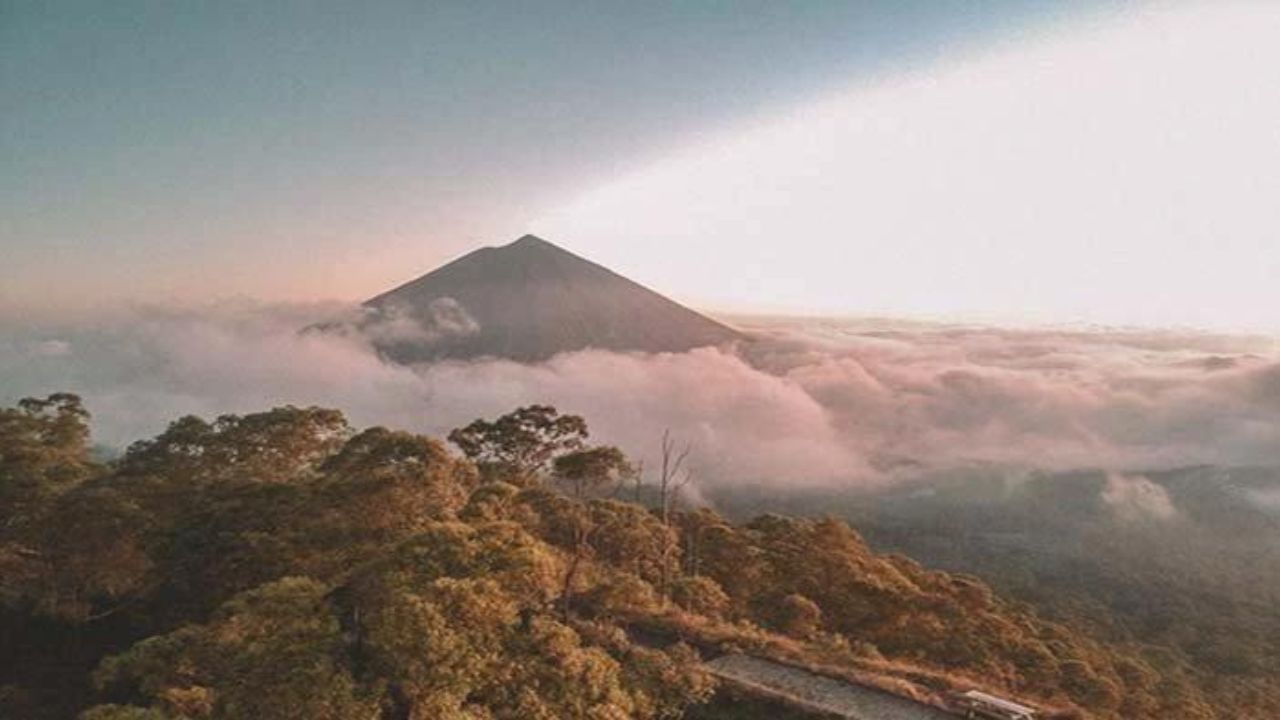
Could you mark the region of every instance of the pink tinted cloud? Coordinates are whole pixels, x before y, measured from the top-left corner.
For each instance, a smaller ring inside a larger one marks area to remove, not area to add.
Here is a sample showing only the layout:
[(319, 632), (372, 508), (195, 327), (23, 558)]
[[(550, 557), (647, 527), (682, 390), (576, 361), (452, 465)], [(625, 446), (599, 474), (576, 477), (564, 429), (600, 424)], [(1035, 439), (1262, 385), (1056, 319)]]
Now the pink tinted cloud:
[(685, 354), (643, 355), (588, 351), (564, 354), (534, 366), (493, 359), (408, 368), (384, 364), (359, 337), (297, 332), (301, 328), (336, 311), (331, 307), (244, 304), (182, 311), (142, 311), (75, 325), (0, 328), (0, 400), (67, 389), (83, 394), (94, 412), (96, 437), (117, 446), (156, 432), (177, 415), (248, 412), (286, 403), (341, 407), (359, 425), (382, 424), (440, 435), (477, 417), (491, 417), (527, 403), (547, 403), (587, 417), (598, 441), (618, 444), (635, 457), (653, 459), (664, 429), (694, 445), (695, 469), (705, 483), (876, 483), (927, 470), (986, 464), (1057, 470), (1095, 467), (1122, 473), (1196, 464), (1280, 464), (1280, 360), (1273, 339), (1170, 332), (1078, 331), (960, 327), (888, 321), (745, 321), (759, 339), (738, 352), (704, 349)]

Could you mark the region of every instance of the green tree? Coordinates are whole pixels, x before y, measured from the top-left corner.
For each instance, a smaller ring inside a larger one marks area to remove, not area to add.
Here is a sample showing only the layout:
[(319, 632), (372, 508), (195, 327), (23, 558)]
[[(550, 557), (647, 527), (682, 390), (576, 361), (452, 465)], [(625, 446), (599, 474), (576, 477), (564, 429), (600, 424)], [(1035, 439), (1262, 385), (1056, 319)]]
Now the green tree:
[(649, 510), (633, 504), (610, 500), (597, 500), (590, 503), (589, 508), (592, 523), (596, 528), (591, 537), (592, 550), (596, 557), (612, 566), (634, 574), (652, 585), (658, 586), (664, 577), (674, 575), (679, 564), (679, 550), (674, 530), (663, 523), (659, 517)]
[(326, 601), (327, 587), (307, 578), (287, 578), (238, 596), (219, 609), (209, 623), (187, 627), (143, 641), (124, 653), (105, 660), (94, 677), (100, 686), (127, 690), (153, 708), (175, 717), (223, 719), (300, 720), (317, 717), (342, 720), (378, 717), (379, 698), (358, 688), (345, 663), (343, 632), (330, 604)]
[(622, 451), (612, 446), (598, 446), (568, 452), (554, 458), (553, 463), (552, 475), (567, 491), (573, 497), (580, 500), (599, 493), (604, 488), (615, 487), (634, 471)]
[(442, 443), (428, 437), (376, 427), (364, 431), (349, 440), (318, 468), (323, 480), (318, 485), (323, 513), (327, 510), (333, 524), (344, 528), (347, 532), (379, 539), (407, 537), (432, 521), (453, 519), (478, 481), (471, 464), (452, 455)]
[(795, 638), (806, 639), (814, 637), (821, 628), (822, 618), (822, 612), (820, 607), (810, 599), (800, 594), (791, 593), (781, 598), (775, 612), (774, 622), (777, 628), (785, 634)]
[(677, 579), (672, 586), (672, 600), (679, 607), (689, 612), (715, 619), (723, 618), (730, 609), (731, 601), (718, 584), (710, 578), (698, 576), (687, 576)]
[(469, 458), (478, 464), (487, 479), (504, 481), (519, 485), (528, 485), (537, 481), (555, 456), (582, 449), (589, 434), (585, 420), (578, 415), (562, 415), (554, 407), (543, 405), (529, 405), (490, 421), (478, 419), (465, 427), (453, 430), (448, 437)]
[(183, 480), (189, 485), (200, 485), (222, 481), (288, 483), (308, 479), (313, 470), (346, 442), (352, 431), (342, 413), (332, 409), (285, 406), (261, 413), (221, 416), (211, 423), (190, 415), (175, 421), (158, 437), (132, 444), (119, 463), (121, 475), (137, 476), (158, 475), (173, 481)]
[(510, 661), (503, 651), (519, 620), (518, 603), (495, 581), (488, 579), (461, 579), (441, 577), (410, 590), (400, 589), (376, 596), (366, 595), (362, 604), (361, 654), (368, 658), (369, 670), (390, 684), (391, 697), (399, 712), (412, 718), (465, 718), (482, 716), (471, 697)]
[(78, 396), (67, 393), (55, 393), (43, 399), (27, 398), (20, 400), (17, 407), (0, 409), (0, 541), (5, 533), (30, 523), (49, 500), (88, 479), (97, 470), (89, 458), (89, 415)]
[(662, 651), (635, 646), (626, 654), (623, 666), (628, 685), (633, 688), (634, 716), (644, 718), (671, 719), (684, 717), (689, 708), (708, 702), (716, 689), (714, 680), (701, 666), (701, 659), (695, 650), (683, 643), (678, 643)]

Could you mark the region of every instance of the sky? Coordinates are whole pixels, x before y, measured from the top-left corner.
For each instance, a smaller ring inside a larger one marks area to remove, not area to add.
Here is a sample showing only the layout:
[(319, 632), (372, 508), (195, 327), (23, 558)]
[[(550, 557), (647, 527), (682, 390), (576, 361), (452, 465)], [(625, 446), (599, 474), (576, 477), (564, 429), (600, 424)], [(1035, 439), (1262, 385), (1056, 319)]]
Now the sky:
[(891, 314), (1280, 330), (1277, 185), (1280, 113), (1274, 67), (1280, 66), (1280, 11), (1265, 2), (983, 2), (375, 3), (43, 3), (0, 0), (0, 314), (24, 318), (130, 303), (200, 302), (236, 297), (299, 301), (365, 298), (483, 244), (501, 244), (530, 230), (700, 307), (739, 312)]
[[(1133, 5), (1128, 11), (1079, 19), (1044, 32), (1004, 39), (967, 56), (912, 71), (872, 77), (689, 147), (585, 194), (541, 221), (550, 235), (588, 246), (607, 264), (630, 268), (634, 276), (730, 308), (755, 305), (776, 311), (900, 315), (996, 322), (1073, 323), (1280, 332), (1280, 76), (1280, 2)], [(652, 236), (679, 253), (660, 256), (641, 247)]]

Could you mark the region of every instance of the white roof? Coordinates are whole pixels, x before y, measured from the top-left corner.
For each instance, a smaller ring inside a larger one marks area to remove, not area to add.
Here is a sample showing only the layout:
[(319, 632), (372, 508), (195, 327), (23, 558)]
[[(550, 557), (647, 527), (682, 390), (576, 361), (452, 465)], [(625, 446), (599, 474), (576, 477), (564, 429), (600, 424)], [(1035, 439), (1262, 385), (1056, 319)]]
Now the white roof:
[(970, 690), (962, 693), (962, 696), (975, 700), (981, 701), (1008, 711), (1016, 713), (1031, 714), (1035, 712), (1034, 708), (1029, 707), (976, 690)]

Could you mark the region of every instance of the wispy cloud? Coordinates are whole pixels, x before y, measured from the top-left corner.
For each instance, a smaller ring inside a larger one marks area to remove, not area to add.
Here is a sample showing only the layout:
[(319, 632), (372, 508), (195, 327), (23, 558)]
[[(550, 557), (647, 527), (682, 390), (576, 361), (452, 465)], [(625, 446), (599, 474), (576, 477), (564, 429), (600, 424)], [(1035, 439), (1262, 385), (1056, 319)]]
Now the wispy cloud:
[(1105, 486), (1100, 497), (1119, 519), (1129, 521), (1155, 520), (1160, 521), (1172, 520), (1179, 515), (1166, 489), (1143, 476), (1117, 473), (1108, 473)]

